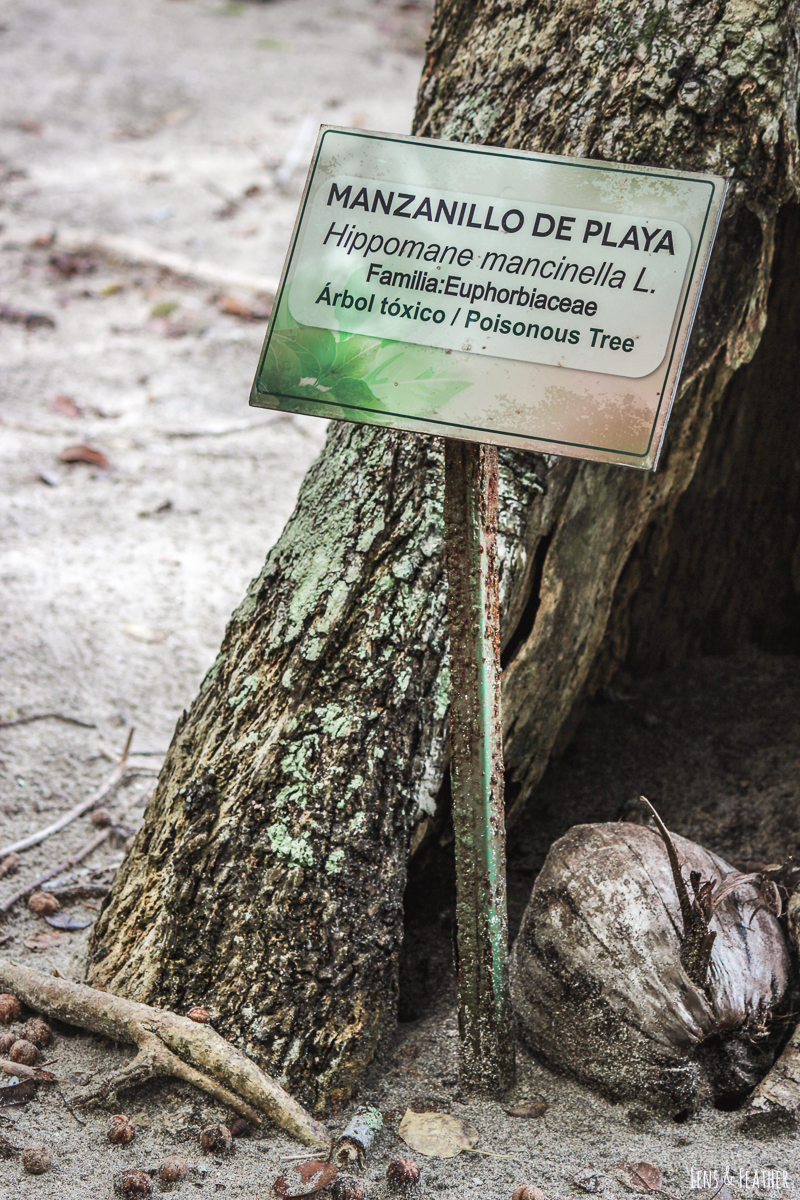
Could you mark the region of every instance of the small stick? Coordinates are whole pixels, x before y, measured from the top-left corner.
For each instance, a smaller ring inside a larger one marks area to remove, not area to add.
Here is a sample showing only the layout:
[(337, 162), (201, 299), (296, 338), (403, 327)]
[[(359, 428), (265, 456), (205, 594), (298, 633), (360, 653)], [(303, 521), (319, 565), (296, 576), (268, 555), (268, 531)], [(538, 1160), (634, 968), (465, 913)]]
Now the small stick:
[(468, 1153), (508, 1160), (511, 1161), (519, 1161), (519, 1156), (514, 1156), (495, 1152), (491, 1152), (484, 1150), (480, 1150), (470, 1147), (462, 1147), (462, 1150)]
[(0, 719), (0, 728), (8, 728), (27, 724), (47, 719), (53, 719), (78, 726), (84, 728), (96, 728), (96, 724), (83, 721), (65, 714), (54, 712), (45, 712), (47, 713), (36, 714), (10, 719)]
[(15, 1075), (21, 1078), (35, 1078), (35, 1073), (34, 1069), (23, 1064), (18, 1064), (6, 1059), (0, 1059), (0, 1072), (9, 1075)]
[(61, 1089), (57, 1084), (56, 1088), (65, 1106), (76, 1122), (82, 1127), (86, 1126), (87, 1122), (83, 1120), (77, 1115)]
[(103, 899), (111, 889), (111, 883), (106, 884), (79, 884), (57, 888), (46, 888), (48, 894), (53, 896), (60, 900), (68, 903), (75, 900), (92, 899)]
[(109, 827), (99, 833), (74, 855), (48, 871), (31, 883), (8, 898), (0, 907), (0, 915), (5, 915), (18, 902), (41, 887), (43, 883), (71, 869), (89, 855), (110, 836), (113, 828)]
[(86, 799), (65, 814), (52, 824), (16, 842), (0, 848), (0, 857), (33, 847), (60, 830), (98, 804), (121, 779), (126, 772), (126, 762), (134, 731), (131, 727), (121, 758), (114, 770), (100, 787)]

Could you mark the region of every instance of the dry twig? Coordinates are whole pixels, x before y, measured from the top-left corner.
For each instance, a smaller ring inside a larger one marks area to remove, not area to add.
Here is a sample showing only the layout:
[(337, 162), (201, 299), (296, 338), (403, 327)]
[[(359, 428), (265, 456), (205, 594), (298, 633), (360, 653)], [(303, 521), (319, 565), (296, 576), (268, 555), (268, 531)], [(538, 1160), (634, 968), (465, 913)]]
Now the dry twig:
[(0, 958), (0, 988), (18, 995), (29, 1007), (71, 1024), (138, 1047), (136, 1057), (94, 1089), (82, 1093), (72, 1101), (83, 1104), (107, 1098), (116, 1091), (161, 1075), (174, 1076), (193, 1084), (258, 1126), (265, 1115), (304, 1144), (329, 1146), (330, 1139), (323, 1126), (250, 1059), (208, 1026), (181, 1016), (59, 978), (55, 978)]
[(45, 712), (47, 713), (36, 714), (14, 718), (6, 719), (0, 719), (0, 728), (8, 728), (27, 724), (48, 719), (52, 719), (75, 725), (84, 728), (96, 728), (96, 724), (83, 721), (65, 714), (54, 712)]
[[(67, 886), (45, 888), (47, 894), (54, 896), (61, 902), (68, 903), (78, 900), (93, 899), (104, 899), (111, 889), (111, 883), (99, 884), (81, 883)], [(110, 831), (117, 827), (112, 826)]]
[(131, 727), (121, 758), (114, 770), (94, 793), (50, 825), (0, 849), (0, 856), (8, 855), (31, 847), (41, 842), (87, 812), (101, 801), (122, 778), (126, 771), (126, 763), (134, 731)]
[(14, 905), (38, 889), (46, 882), (70, 870), (87, 857), (105, 841), (106, 841), (113, 831), (113, 827), (108, 827), (100, 832), (72, 856), (49, 870), (32, 882), (15, 893), (0, 905), (0, 915), (6, 915)]

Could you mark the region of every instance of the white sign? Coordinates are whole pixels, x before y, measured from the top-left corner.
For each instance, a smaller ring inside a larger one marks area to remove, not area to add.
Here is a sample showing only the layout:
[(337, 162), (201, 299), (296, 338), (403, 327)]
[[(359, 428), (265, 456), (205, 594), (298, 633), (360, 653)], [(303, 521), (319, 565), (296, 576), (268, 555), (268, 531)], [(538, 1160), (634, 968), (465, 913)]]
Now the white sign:
[(336, 129), (322, 129), (250, 403), (646, 467), (655, 466), (727, 184), (718, 177)]

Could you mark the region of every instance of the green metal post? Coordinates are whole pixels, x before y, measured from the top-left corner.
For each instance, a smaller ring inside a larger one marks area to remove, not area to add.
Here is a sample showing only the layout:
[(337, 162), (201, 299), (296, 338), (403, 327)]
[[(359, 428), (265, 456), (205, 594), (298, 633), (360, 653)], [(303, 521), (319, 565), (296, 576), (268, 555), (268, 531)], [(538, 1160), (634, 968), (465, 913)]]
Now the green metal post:
[(468, 1087), (497, 1095), (514, 1082), (514, 1040), (508, 981), (508, 964), (502, 740), (500, 686), (497, 539), (498, 462), (496, 446), (446, 439), (445, 444), (445, 495), (444, 510), (450, 629), (451, 764), (457, 884), (457, 938), (461, 1080)]

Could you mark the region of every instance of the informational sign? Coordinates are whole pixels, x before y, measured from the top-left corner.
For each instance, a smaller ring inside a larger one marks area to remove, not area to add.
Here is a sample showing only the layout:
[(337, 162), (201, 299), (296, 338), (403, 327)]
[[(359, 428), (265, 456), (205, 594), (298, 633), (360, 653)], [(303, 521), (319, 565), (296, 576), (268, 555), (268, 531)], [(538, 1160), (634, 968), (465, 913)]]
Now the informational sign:
[(727, 185), (715, 176), (324, 127), (319, 138), (251, 396), (254, 405), (647, 468), (655, 468)]

